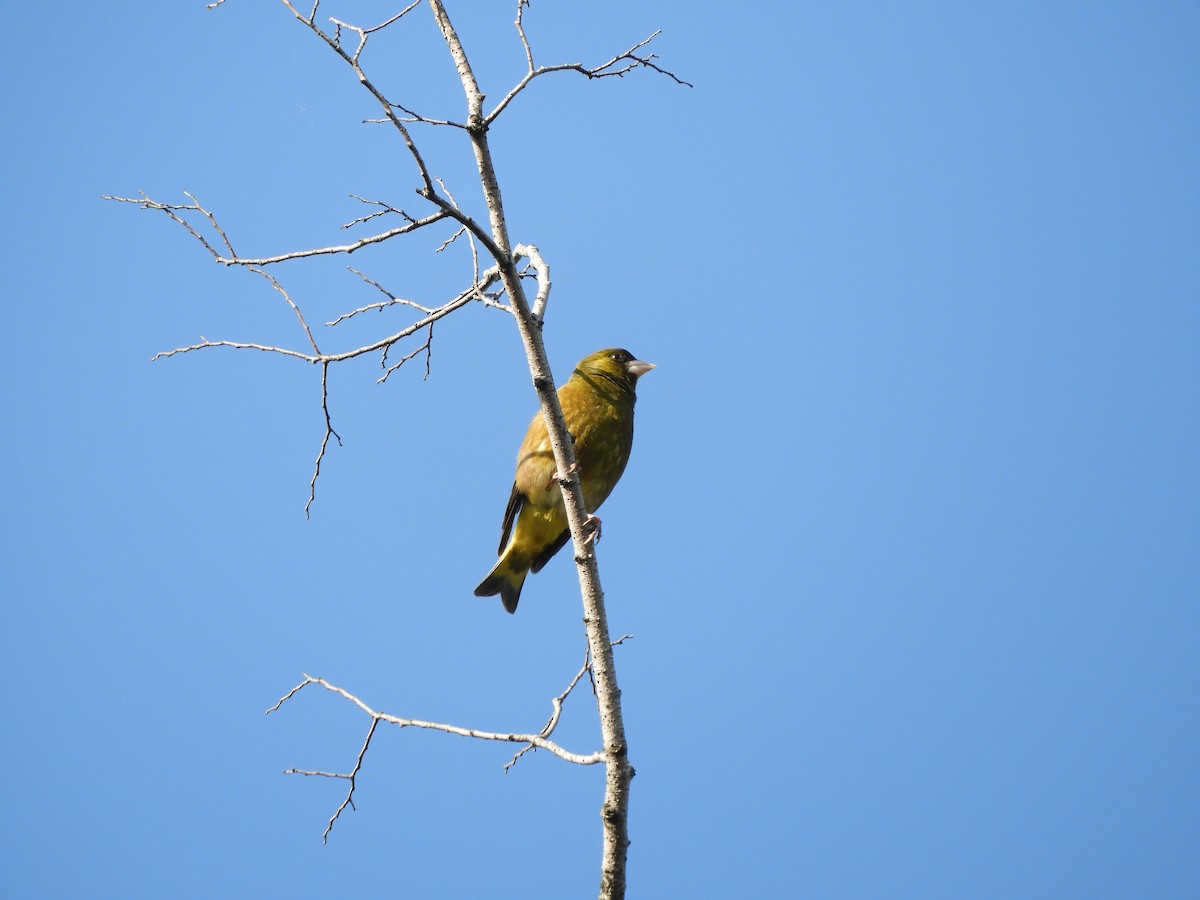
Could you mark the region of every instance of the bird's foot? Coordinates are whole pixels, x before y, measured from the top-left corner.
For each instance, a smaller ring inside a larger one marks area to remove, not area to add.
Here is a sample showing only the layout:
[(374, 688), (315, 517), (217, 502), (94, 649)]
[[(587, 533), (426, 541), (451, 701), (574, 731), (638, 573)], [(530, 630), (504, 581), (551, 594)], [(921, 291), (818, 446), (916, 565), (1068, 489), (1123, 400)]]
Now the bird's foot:
[(601, 528), (602, 524), (600, 518), (594, 515), (589, 515), (588, 519), (584, 522), (584, 530), (588, 533), (585, 539), (585, 544), (598, 544), (601, 537)]
[(565, 473), (557, 473), (557, 479), (561, 485), (566, 486), (572, 477), (580, 471), (580, 466), (577, 460), (568, 467)]

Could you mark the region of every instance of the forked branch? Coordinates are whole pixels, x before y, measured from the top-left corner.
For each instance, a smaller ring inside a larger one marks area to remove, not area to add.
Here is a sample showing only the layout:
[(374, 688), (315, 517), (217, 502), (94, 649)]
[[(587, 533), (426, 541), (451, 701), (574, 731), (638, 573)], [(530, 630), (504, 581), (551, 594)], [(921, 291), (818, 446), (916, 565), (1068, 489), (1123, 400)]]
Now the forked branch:
[[(583, 666), (554, 702), (551, 718), (539, 733), (495, 732), (400, 717), (377, 711), (344, 689), (309, 675), (267, 712), (275, 711), (306, 686), (315, 684), (357, 705), (371, 722), (351, 771), (343, 773), (290, 769), (293, 774), (344, 779), (349, 783), (347, 794), (326, 827), (325, 838), (346, 806), (351, 806), (364, 759), (380, 722), (523, 746), (504, 769), (532, 749), (543, 749), (573, 764), (605, 763), (605, 795), (601, 810), (603, 824), (601, 897), (624, 897), (629, 789), (634, 772), (629, 762), (612, 649), (605, 608), (577, 465), (541, 337), (551, 286), (550, 269), (534, 245), (511, 243), (488, 136), (489, 128), (510, 104), (539, 77), (570, 70), (591, 79), (620, 77), (639, 69), (661, 74), (679, 85), (691, 85), (665, 68), (648, 48), (658, 31), (596, 66), (579, 63), (537, 64), (522, 19), (528, 0), (517, 0), (516, 26), (527, 70), (489, 112), (483, 108), (485, 98), (442, 0), (427, 0), (461, 82), (467, 111), (464, 121), (422, 115), (384, 95), (362, 68), (368, 43), (400, 22), (421, 3), (416, 0), (379, 24), (367, 28), (332, 18), (317, 22), (321, 0), (304, 0), (305, 12), (291, 0), (279, 0), (291, 14), (345, 62), (382, 111), (380, 120), (396, 129), (417, 171), (416, 192), (430, 208), (420, 217), (391, 204), (352, 195), (372, 209), (343, 226), (351, 229), (384, 219), (401, 224), (351, 242), (254, 257), (239, 255), (215, 215), (185, 191), (188, 203), (164, 203), (141, 193), (136, 197), (106, 198), (163, 213), (190, 234), (219, 264), (243, 268), (267, 280), (295, 314), (305, 338), (300, 349), (250, 342), (206, 339), (154, 355), (156, 359), (217, 347), (258, 350), (300, 360), (321, 367), (321, 407), (326, 427), (312, 475), (307, 512), (315, 496), (315, 486), (330, 438), (339, 439), (330, 417), (328, 376), (331, 365), (378, 352), (384, 381), (401, 366), (424, 353), (428, 376), (434, 324), (472, 301), (509, 311), (517, 326), (544, 417), (557, 471), (575, 473), (560, 480), (579, 575), (588, 648)], [(387, 298), (343, 313), (326, 324), (333, 326), (369, 311), (404, 305), (422, 316), (398, 331), (370, 343), (332, 354), (322, 351), (297, 302), (267, 268), (300, 259), (352, 253), (447, 221), (457, 225), (437, 250), (467, 244), (472, 257), (470, 286), (440, 306), (424, 305), (390, 291), (358, 269), (349, 270)], [(472, 216), (429, 170), (409, 126), (452, 127), (464, 131), (474, 153), (486, 218)], [(586, 674), (590, 674), (600, 716), (602, 749), (589, 755), (570, 752), (551, 739), (566, 699)], [(388, 355), (400, 341), (424, 331), (424, 342), (393, 363)], [(537, 293), (530, 305), (522, 282), (529, 277), (537, 278)], [(226, 0), (212, 0), (209, 9), (223, 5)], [(481, 268), (480, 253), (492, 263)]]
[(515, 24), (526, 57), (527, 71), (485, 118), (485, 123), (490, 125), (516, 97), (536, 79), (545, 75), (558, 72), (575, 72), (591, 79), (610, 77), (622, 77), (637, 68), (644, 68), (658, 73), (670, 79), (680, 86), (693, 87), (693, 85), (656, 63), (657, 55), (639, 52), (662, 33), (659, 29), (621, 53), (598, 65), (587, 66), (582, 63), (563, 63), (539, 66), (535, 65), (532, 48), (525, 32), (523, 18), (525, 8), (529, 5), (528, 0), (519, 0)]
[[(212, 212), (202, 206), (192, 193), (184, 191), (191, 203), (171, 203), (154, 200), (141, 190), (138, 197), (102, 195), (102, 199), (137, 205), (141, 209), (160, 211), (180, 225), (208, 251), (218, 263), (228, 266), (267, 266), (299, 259), (340, 254), (350, 254), (365, 247), (408, 234), (453, 216), (448, 211), (438, 210), (418, 220), (398, 209), (388, 208), (356, 220), (348, 225), (361, 223), (380, 215), (395, 213), (408, 219), (405, 225), (363, 238), (350, 243), (297, 250), (266, 257), (242, 257), (238, 255)], [(225, 249), (224, 253), (217, 249), (186, 216), (190, 213), (199, 213), (217, 234)]]
[[(346, 779), (349, 783), (346, 796), (329, 821), (323, 835), (323, 842), (327, 840), (334, 824), (347, 806), (353, 807), (353, 799), (357, 784), (356, 779), (379, 723), (383, 722), (403, 728), (409, 727), (440, 732), (478, 740), (522, 744), (549, 752), (565, 761), (579, 765), (592, 765), (606, 761), (603, 752), (599, 751), (589, 754), (573, 753), (549, 738), (561, 709), (561, 704), (587, 669), (586, 661), (584, 668), (577, 674), (568, 688), (556, 701), (556, 711), (547, 727), (538, 733), (494, 732), (448, 724), (401, 717), (373, 709), (358, 697), (320, 677), (304, 674), (304, 679), (265, 712), (269, 714), (278, 710), (308, 685), (317, 685), (349, 701), (370, 717), (370, 726), (351, 772), (342, 773), (292, 768), (283, 771), (287, 774)], [(525, 750), (521, 750), (504, 768), (506, 772)]]

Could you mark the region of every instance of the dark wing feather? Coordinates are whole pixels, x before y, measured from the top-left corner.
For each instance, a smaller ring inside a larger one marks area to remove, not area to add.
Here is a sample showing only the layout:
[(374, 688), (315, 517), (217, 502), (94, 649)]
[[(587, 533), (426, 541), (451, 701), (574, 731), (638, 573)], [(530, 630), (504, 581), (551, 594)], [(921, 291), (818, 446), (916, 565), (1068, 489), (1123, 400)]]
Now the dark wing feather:
[(525, 499), (518, 487), (514, 484), (504, 515), (502, 527), (502, 534), (498, 550), (498, 555), (503, 553), (508, 542), (512, 528)]
[(539, 572), (544, 566), (570, 539), (570, 530), (565, 530), (534, 559), (530, 568), (533, 573)]

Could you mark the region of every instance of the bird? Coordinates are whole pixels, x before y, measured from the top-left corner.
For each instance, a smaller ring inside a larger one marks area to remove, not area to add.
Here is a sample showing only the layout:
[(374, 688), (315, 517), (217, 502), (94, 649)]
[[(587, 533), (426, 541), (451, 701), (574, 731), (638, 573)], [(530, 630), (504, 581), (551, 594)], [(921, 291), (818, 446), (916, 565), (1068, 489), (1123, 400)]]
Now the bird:
[[(584, 500), (589, 513), (594, 513), (610, 494), (627, 465), (632, 447), (636, 385), (640, 377), (656, 366), (619, 347), (594, 352), (579, 362), (568, 380), (559, 388), (558, 395), (574, 451)], [(533, 417), (519, 450), (513, 486), (504, 515), (497, 562), (473, 593), (480, 598), (500, 594), (505, 611), (515, 613), (526, 575), (538, 572), (570, 539), (569, 526), (545, 420), (540, 411)]]

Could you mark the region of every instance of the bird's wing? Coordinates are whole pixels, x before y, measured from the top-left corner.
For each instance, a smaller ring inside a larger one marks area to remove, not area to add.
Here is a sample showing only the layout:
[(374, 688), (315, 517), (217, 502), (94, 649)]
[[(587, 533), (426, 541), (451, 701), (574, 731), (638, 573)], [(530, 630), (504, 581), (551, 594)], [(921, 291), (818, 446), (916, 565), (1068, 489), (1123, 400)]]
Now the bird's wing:
[(497, 554), (503, 554), (515, 521), (525, 499), (518, 487), (514, 484), (504, 515), (502, 527), (502, 534)]
[(514, 478), (515, 488), (523, 495), (524, 501), (539, 509), (545, 509), (561, 503), (559, 490), (556, 480), (556, 465), (544, 422), (539, 412), (532, 422), (518, 454), (516, 473)]
[(570, 530), (564, 530), (561, 534), (534, 559), (530, 567), (530, 571), (537, 574), (544, 566), (570, 539)]

